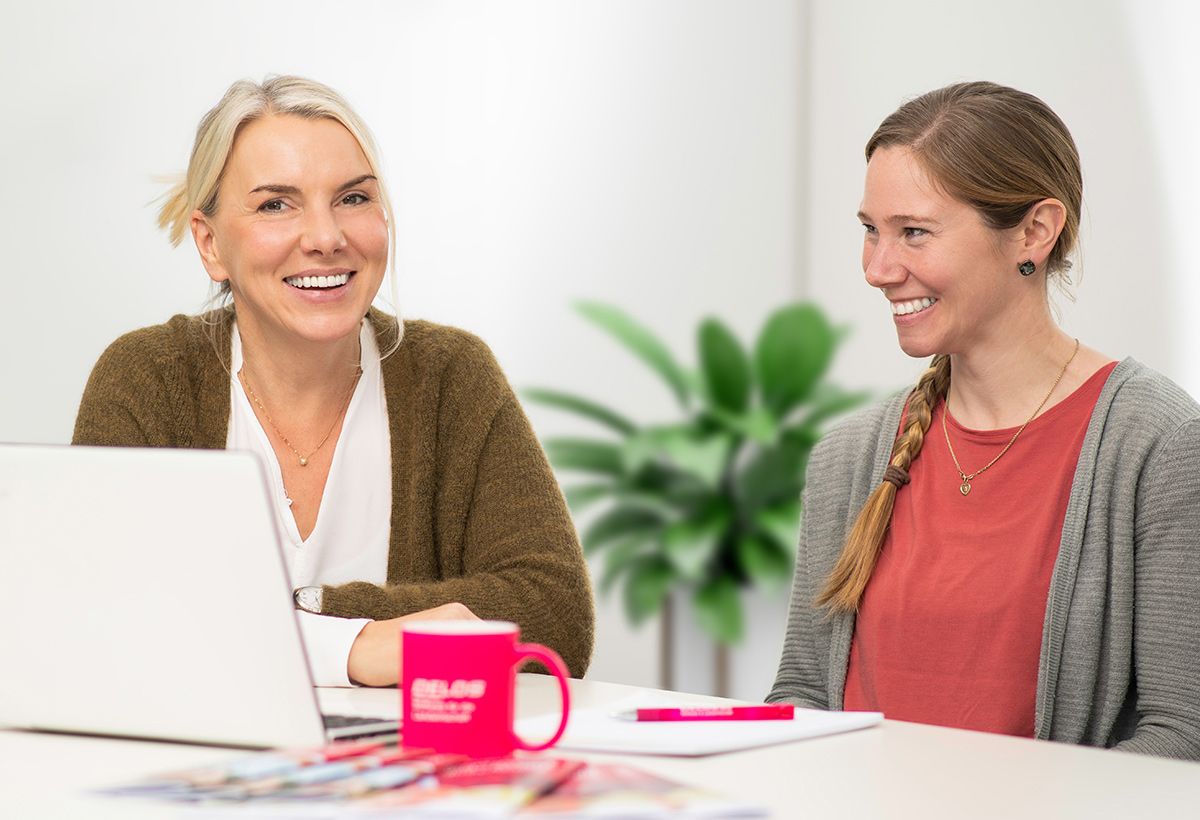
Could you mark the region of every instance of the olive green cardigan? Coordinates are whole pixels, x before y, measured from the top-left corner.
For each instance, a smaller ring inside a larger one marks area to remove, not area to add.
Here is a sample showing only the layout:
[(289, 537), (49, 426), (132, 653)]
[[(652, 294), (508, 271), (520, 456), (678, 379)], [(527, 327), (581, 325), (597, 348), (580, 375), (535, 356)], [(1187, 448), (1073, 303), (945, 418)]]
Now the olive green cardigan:
[[(521, 626), (523, 640), (545, 643), (558, 651), (575, 677), (584, 676), (593, 648), (594, 609), (591, 585), (574, 527), (550, 467), (516, 398), (486, 345), (467, 332), (422, 321), (409, 321), (397, 350), (381, 362), (390, 431), (393, 498), (386, 586), (360, 582), (324, 587), (324, 613), (340, 617), (392, 618), (457, 600), (483, 618), (513, 620)], [(119, 338), (102, 355), (88, 380), (72, 438), (75, 444), (224, 449), (230, 414), (230, 311), (198, 317), (176, 316), (165, 324), (134, 331)], [(373, 310), (370, 315), (382, 351), (392, 346), (397, 326), (393, 317)]]

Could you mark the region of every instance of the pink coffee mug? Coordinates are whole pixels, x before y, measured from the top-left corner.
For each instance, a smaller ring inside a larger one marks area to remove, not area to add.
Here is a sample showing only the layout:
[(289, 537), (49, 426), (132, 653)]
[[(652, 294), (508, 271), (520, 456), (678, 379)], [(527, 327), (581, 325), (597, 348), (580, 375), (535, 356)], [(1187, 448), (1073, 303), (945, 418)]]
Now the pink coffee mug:
[[(454, 620), (450, 621), (414, 621), (403, 624), (401, 637), (402, 743), (407, 748), (423, 748), (478, 757), (497, 757), (509, 755), (516, 749), (535, 751), (545, 749), (557, 742), (565, 730), (569, 713), (568, 671), (557, 653), (541, 644), (518, 644), (519, 628), (514, 622)], [(538, 745), (526, 743), (514, 733), (514, 701), (517, 668), (524, 659), (538, 660), (557, 677), (561, 690), (562, 718), (555, 734), (547, 741)]]

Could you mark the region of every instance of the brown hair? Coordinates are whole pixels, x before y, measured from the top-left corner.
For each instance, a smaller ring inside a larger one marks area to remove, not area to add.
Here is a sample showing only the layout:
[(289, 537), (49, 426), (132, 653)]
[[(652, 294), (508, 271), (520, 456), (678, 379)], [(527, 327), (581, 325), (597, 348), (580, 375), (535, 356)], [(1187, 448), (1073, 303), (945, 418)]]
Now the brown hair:
[[(1066, 126), (1043, 101), (1032, 95), (989, 82), (970, 82), (943, 87), (907, 102), (882, 122), (865, 146), (867, 161), (882, 147), (907, 147), (923, 168), (947, 194), (973, 207), (989, 227), (998, 231), (1016, 228), (1035, 204), (1047, 198), (1056, 198), (1064, 204), (1067, 218), (1044, 267), (1047, 275), (1062, 275), (1071, 266), (1068, 257), (1078, 241), (1083, 186), (1078, 151)], [(875, 567), (890, 520), (898, 486), (886, 480), (873, 491), (854, 522), (840, 556), (817, 599), (816, 604), (836, 612), (855, 612)], [(949, 356), (936, 355), (909, 395), (904, 426), (893, 446), (889, 465), (905, 472), (921, 451), (935, 405), (948, 393), (951, 374)]]

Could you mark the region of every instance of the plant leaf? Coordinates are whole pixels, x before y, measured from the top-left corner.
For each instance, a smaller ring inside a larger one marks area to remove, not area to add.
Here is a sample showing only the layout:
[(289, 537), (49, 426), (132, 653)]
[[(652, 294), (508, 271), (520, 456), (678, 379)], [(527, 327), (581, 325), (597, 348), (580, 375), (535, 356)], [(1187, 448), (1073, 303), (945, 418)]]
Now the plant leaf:
[(701, 324), (698, 335), (699, 356), (701, 368), (712, 405), (740, 414), (746, 410), (750, 396), (752, 376), (749, 358), (741, 344), (731, 331), (716, 318), (708, 318)]
[(822, 423), (833, 417), (844, 413), (860, 405), (871, 398), (872, 394), (868, 391), (848, 391), (834, 385), (823, 382), (815, 387), (800, 419), (800, 425), (815, 430), (819, 429)]
[(665, 520), (676, 517), (680, 510), (678, 505), (672, 504), (670, 498), (661, 493), (643, 491), (636, 489), (621, 488), (615, 492), (616, 500), (624, 507), (642, 509), (658, 515)]
[(704, 504), (714, 495), (714, 491), (694, 475), (680, 471), (672, 465), (664, 463), (649, 463), (634, 475), (628, 485), (631, 490), (643, 494), (660, 496), (670, 506), (677, 509), (691, 509)]
[(653, 542), (647, 538), (635, 535), (620, 542), (611, 547), (606, 553), (603, 573), (599, 585), (602, 594), (608, 594), (619, 577), (629, 571), (634, 561)]
[(733, 477), (733, 491), (747, 515), (763, 507), (783, 502), (793, 501), (799, 497), (803, 487), (804, 471), (811, 448), (811, 444), (789, 437), (783, 437), (773, 445), (761, 446), (752, 451), (750, 456)]
[(716, 487), (724, 473), (734, 441), (728, 434), (720, 431), (700, 433), (691, 422), (643, 429), (632, 436), (622, 445), (622, 458), (626, 473), (635, 474), (653, 465), (666, 469), (675, 468), (698, 479), (704, 487), (711, 489)]
[(531, 402), (575, 413), (626, 435), (633, 433), (637, 428), (633, 423), (618, 413), (588, 399), (564, 392), (541, 388), (528, 388), (522, 391), (523, 397)]
[(552, 465), (559, 470), (573, 470), (596, 473), (619, 477), (624, 474), (620, 445), (610, 442), (586, 439), (560, 437), (548, 439), (544, 442), (545, 451)]
[(723, 504), (706, 509), (700, 518), (681, 520), (668, 525), (663, 535), (663, 552), (681, 577), (694, 582), (702, 578), (718, 549), (731, 517), (728, 507)]
[(697, 621), (700, 627), (716, 641), (727, 644), (737, 643), (741, 639), (743, 632), (743, 613), (737, 585), (733, 579), (727, 576), (719, 576), (708, 581), (697, 590), (693, 600)]
[(820, 432), (814, 428), (807, 425), (801, 425), (797, 427), (784, 429), (780, 434), (780, 442), (797, 448), (806, 453), (812, 449), (820, 439)]
[(590, 554), (616, 539), (635, 533), (641, 533), (660, 530), (665, 524), (660, 516), (639, 507), (627, 507), (618, 505), (607, 510), (595, 519), (584, 532), (581, 538), (584, 552)]
[(743, 414), (737, 414), (719, 407), (712, 406), (706, 409), (704, 417), (732, 434), (762, 443), (771, 443), (778, 433), (778, 424), (773, 414), (765, 408), (754, 408)]
[(794, 555), (798, 542), (801, 514), (801, 505), (799, 500), (793, 500), (759, 510), (755, 516), (755, 523), (761, 532), (770, 538), (775, 544), (789, 555)]
[(659, 555), (634, 560), (630, 565), (624, 588), (624, 600), (627, 617), (635, 625), (640, 624), (660, 610), (665, 598), (677, 578), (671, 565)]
[(661, 450), (660, 433), (657, 428), (647, 428), (638, 431), (627, 438), (621, 446), (621, 455), (623, 467), (627, 474), (636, 474), (649, 466)]
[(742, 414), (730, 411), (711, 403), (703, 412), (710, 422), (723, 427), (730, 432), (740, 435), (745, 435), (746, 420)]
[(715, 488), (721, 480), (730, 457), (733, 441), (728, 435), (721, 433), (706, 435), (698, 434), (692, 429), (684, 427), (675, 427), (663, 431), (660, 440), (663, 450), (672, 463), (682, 470), (697, 477), (708, 487)]
[(602, 484), (582, 484), (564, 488), (563, 493), (571, 512), (577, 514), (583, 511), (597, 501), (616, 493), (616, 488), (610, 484), (604, 483)]
[(766, 408), (756, 408), (746, 418), (745, 434), (749, 439), (762, 443), (770, 443), (778, 435), (778, 426), (774, 417)]
[(813, 304), (803, 303), (786, 307), (774, 313), (768, 320), (759, 337), (756, 348), (756, 363), (763, 402), (780, 420), (796, 405), (806, 399), (829, 365), (836, 343), (836, 334), (822, 311)]
[(784, 581), (790, 578), (793, 567), (793, 562), (790, 555), (782, 550), (771, 541), (750, 536), (740, 538), (737, 544), (737, 558), (747, 577), (757, 582), (772, 584)]
[(681, 406), (687, 407), (690, 400), (692, 379), (676, 362), (667, 348), (653, 333), (617, 307), (602, 303), (586, 301), (576, 305), (578, 311), (585, 317), (609, 333), (662, 377), (674, 393)]

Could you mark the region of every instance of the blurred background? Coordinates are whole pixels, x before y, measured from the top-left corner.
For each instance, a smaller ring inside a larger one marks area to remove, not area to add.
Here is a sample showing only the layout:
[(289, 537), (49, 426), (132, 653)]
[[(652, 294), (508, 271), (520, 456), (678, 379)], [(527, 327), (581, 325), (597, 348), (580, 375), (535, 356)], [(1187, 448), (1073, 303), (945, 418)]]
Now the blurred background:
[[(1086, 211), (1074, 299), (1058, 299), (1066, 329), (1114, 357), (1132, 355), (1200, 395), (1199, 273), (1190, 214), (1200, 176), (1200, 59), (1190, 40), (1200, 28), (1200, 9), (1184, 0), (1014, 0), (1000, 5), (962, 0), (846, 4), (829, 0), (480, 0), (171, 4), (140, 0), (119, 4), (46, 1), (6, 5), (0, 16), (0, 73), (7, 81), (0, 145), (0, 229), (6, 261), (5, 317), (0, 326), (0, 441), (67, 442), (83, 384), (99, 352), (121, 332), (203, 308), (208, 284), (190, 241), (173, 250), (153, 225), (159, 177), (184, 169), (198, 119), (235, 79), (287, 72), (310, 76), (338, 88), (369, 122), (380, 144), (398, 221), (401, 312), (467, 328), (490, 344), (514, 385), (552, 387), (594, 397), (642, 424), (675, 418), (674, 398), (653, 373), (570, 307), (581, 298), (613, 303), (655, 332), (686, 368), (696, 366), (696, 327), (705, 316), (719, 316), (748, 346), (771, 311), (793, 300), (813, 300), (850, 333), (836, 353), (830, 376), (843, 386), (884, 392), (912, 382), (921, 366), (898, 351), (885, 301), (863, 283), (859, 262), (863, 144), (881, 118), (910, 96), (957, 80), (988, 79), (1036, 93), (1071, 127), (1084, 161)], [(771, 684), (782, 638), (787, 582), (746, 590), (746, 636), (731, 656), (731, 694), (760, 700)], [(600, 599), (597, 651), (588, 677), (647, 685), (661, 682), (661, 632), (653, 621), (633, 629), (617, 596)], [(674, 686), (697, 691), (712, 689), (712, 642), (682, 613), (673, 627)], [(548, 407), (528, 406), (540, 436), (572, 435), (586, 424)]]

